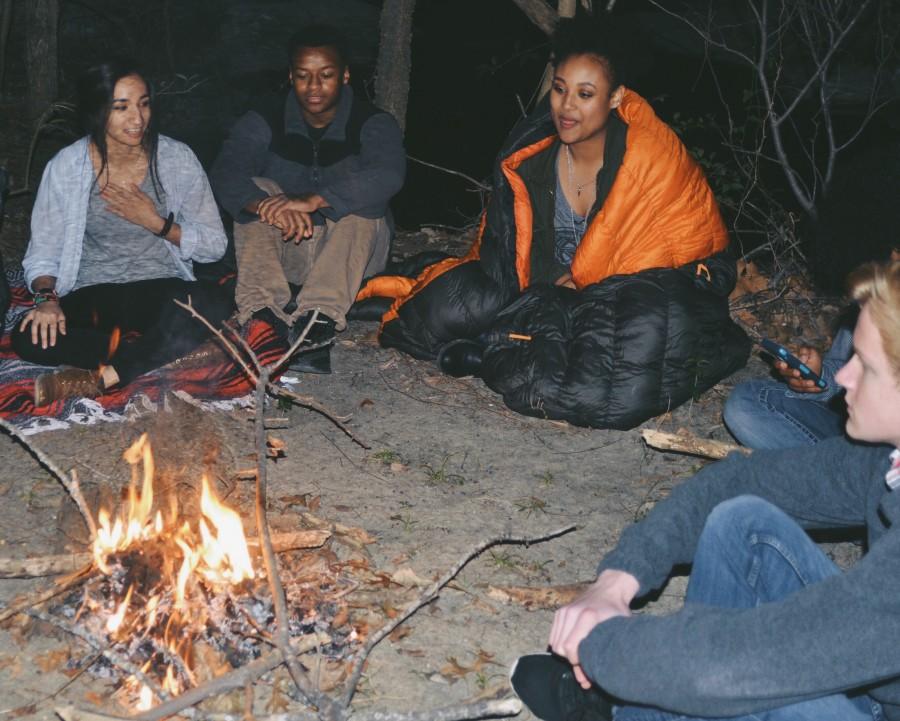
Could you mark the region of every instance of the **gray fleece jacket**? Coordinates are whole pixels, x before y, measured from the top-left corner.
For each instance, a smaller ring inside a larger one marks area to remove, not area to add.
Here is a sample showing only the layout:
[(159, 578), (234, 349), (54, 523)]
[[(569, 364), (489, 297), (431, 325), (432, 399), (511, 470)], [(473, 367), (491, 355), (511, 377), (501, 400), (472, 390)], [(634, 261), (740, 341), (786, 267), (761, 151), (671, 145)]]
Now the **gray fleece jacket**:
[[(210, 180), (217, 199), (238, 223), (254, 222), (257, 217), (242, 211), (251, 201), (264, 199), (267, 195), (253, 181), (253, 177), (264, 177), (276, 181), (285, 193), (297, 195), (308, 193), (320, 193), (330, 205), (314, 215), (314, 220), (321, 224), (323, 216), (335, 221), (352, 214), (367, 218), (379, 218), (387, 215), (389, 201), (401, 188), (405, 179), (406, 160), (402, 133), (395, 119), (388, 113), (379, 111), (366, 118), (359, 130), (359, 147), (346, 149), (342, 157), (319, 158), (318, 147), (336, 146), (357, 140), (346, 138), (355, 103), (364, 104), (355, 98), (351, 86), (345, 85), (342, 90), (336, 114), (322, 138), (312, 141), (294, 92), (288, 92), (280, 107), (285, 138), (278, 149), (271, 145), (279, 134), (260, 110), (251, 110), (236, 120), (210, 173)], [(300, 160), (306, 144), (312, 142), (314, 154), (306, 160)]]
[(651, 705), (694, 716), (733, 716), (777, 707), (838, 692), (864, 688), (883, 705), (888, 720), (900, 721), (900, 490), (890, 491), (885, 482), (891, 447), (856, 444), (841, 437), (812, 446), (780, 451), (756, 451), (750, 458), (736, 454), (705, 468), (657, 505), (643, 521), (625, 530), (616, 548), (603, 559), (598, 570), (621, 569), (635, 576), (640, 584), (639, 596), (662, 586), (675, 564), (690, 563), (707, 516), (720, 502), (748, 493), (776, 504), (806, 529), (866, 527), (869, 552), (848, 571), (811, 586), (780, 602), (749, 609), (723, 609), (691, 604), (673, 615), (614, 618), (595, 627), (579, 646), (579, 657), (588, 675), (614, 695), (630, 702)]

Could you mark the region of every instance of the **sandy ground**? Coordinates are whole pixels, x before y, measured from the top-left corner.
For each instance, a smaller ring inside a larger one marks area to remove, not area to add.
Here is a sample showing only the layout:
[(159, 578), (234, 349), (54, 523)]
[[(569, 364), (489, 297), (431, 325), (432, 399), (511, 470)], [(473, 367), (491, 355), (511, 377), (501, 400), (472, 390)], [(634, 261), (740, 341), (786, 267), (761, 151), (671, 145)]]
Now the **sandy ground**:
[[(590, 580), (600, 555), (612, 545), (623, 527), (640, 517), (675, 484), (702, 465), (698, 459), (653, 451), (644, 446), (637, 432), (597, 431), (513, 415), (479, 380), (445, 378), (432, 366), (376, 345), (374, 324), (356, 323), (338, 337), (332, 376), (303, 376), (295, 390), (315, 396), (339, 414), (353, 415), (349, 427), (371, 447), (361, 448), (321, 415), (296, 407), (286, 413), (291, 426), (274, 432), (285, 442), (286, 457), (270, 464), (270, 519), (280, 530), (299, 527), (299, 508), (277, 499), (318, 498), (318, 517), (365, 529), (377, 540), (367, 547), (373, 566), (391, 572), (406, 567), (428, 580), (450, 568), (476, 543), (511, 529), (520, 536), (536, 536), (573, 523), (578, 529), (557, 539), (528, 546), (497, 546), (466, 565), (455, 584), (406, 623), (410, 633), (397, 642), (386, 640), (373, 652), (356, 704), (381, 708), (423, 709), (506, 692), (506, 669), (518, 655), (544, 648), (552, 613), (501, 604), (488, 596), (488, 585), (548, 585)], [(253, 465), (250, 411), (206, 413), (174, 399), (165, 410), (125, 423), (80, 427), (36, 435), (32, 440), (64, 469), (76, 467), (92, 498), (114, 496), (130, 476), (120, 453), (143, 431), (149, 432), (163, 476), (193, 485), (204, 467), (227, 483), (236, 470)], [(0, 439), (0, 556), (23, 557), (83, 549), (84, 529), (60, 485), (13, 439)], [(113, 686), (84, 673), (52, 699), (46, 698), (70, 680), (57, 667), (61, 657), (86, 658), (91, 654), (81, 642), (40, 625), (12, 624), (0, 631), (0, 718), (25, 704), (36, 718), (51, 718), (53, 706), (65, 699), (83, 706), (108, 698)], [(647, 425), (669, 430), (685, 427), (704, 437), (728, 438), (719, 420), (725, 388), (720, 385), (703, 398)], [(48, 584), (50, 580), (0, 580), (0, 603)], [(644, 612), (666, 612), (680, 603), (684, 579), (677, 579)], [(252, 524), (252, 487), (244, 480), (229, 499)], [(451, 658), (471, 672), (440, 674)], [(474, 662), (481, 651), (490, 656), (488, 664)], [(268, 415), (283, 415), (274, 405)]]

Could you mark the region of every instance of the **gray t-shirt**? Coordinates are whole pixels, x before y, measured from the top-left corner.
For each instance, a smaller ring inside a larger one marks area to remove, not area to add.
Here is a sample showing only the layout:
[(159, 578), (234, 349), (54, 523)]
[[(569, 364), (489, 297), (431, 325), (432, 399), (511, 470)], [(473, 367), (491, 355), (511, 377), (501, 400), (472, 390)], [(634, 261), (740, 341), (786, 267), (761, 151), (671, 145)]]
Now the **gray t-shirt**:
[[(107, 209), (106, 203), (100, 195), (101, 185), (95, 182), (90, 193), (82, 252), (74, 289), (104, 283), (126, 283), (141, 280), (180, 276), (179, 270), (164, 240), (142, 227), (134, 224), (116, 215)], [(157, 182), (159, 198), (148, 173), (140, 187), (151, 199), (161, 217), (166, 217), (166, 195), (161, 185)]]
[(554, 228), (555, 242), (554, 257), (557, 263), (566, 267), (571, 266), (577, 248), (585, 232), (587, 224), (587, 218), (576, 214), (567, 200), (563, 191), (558, 172), (557, 174), (554, 220)]

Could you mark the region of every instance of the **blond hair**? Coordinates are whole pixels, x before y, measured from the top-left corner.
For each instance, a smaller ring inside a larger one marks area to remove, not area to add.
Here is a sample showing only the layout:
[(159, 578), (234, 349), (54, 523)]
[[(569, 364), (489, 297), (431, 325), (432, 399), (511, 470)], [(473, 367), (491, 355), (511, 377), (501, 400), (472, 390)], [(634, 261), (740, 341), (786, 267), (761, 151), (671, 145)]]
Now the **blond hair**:
[(850, 294), (860, 305), (868, 308), (872, 319), (881, 336), (886, 355), (897, 379), (900, 383), (900, 261), (865, 264), (852, 273), (849, 279)]

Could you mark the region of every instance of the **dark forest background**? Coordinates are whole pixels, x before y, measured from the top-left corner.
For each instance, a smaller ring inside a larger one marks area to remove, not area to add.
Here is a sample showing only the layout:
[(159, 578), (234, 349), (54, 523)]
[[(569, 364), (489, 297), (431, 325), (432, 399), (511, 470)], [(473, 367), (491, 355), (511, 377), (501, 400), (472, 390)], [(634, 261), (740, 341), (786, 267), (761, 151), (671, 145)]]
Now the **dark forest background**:
[[(406, 74), (378, 53), (390, 12), (411, 13), (411, 31), (399, 40), (409, 42), (408, 102), (404, 114), (409, 170), (406, 186), (392, 204), (399, 226), (411, 230), (429, 223), (464, 228), (478, 221), (496, 153), (514, 123), (534, 106), (550, 50), (546, 24), (569, 3), (540, 0), (227, 0), (0, 0), (6, 31), (0, 80), (0, 157), (13, 173), (14, 202), (30, 202), (23, 186), (29, 158), (32, 166), (28, 184), (33, 191), (46, 158), (75, 137), (67, 104), (79, 69), (112, 52), (133, 55), (144, 64), (157, 89), (162, 131), (191, 145), (206, 166), (213, 160), (231, 123), (256, 95), (286, 87), (285, 39), (298, 27), (313, 20), (343, 26), (352, 43), (352, 77), (355, 90), (378, 101), (378, 75)], [(897, 50), (898, 0), (860, 0), (863, 10), (831, 56), (819, 82), (798, 94), (805, 78), (816, 78), (815, 48), (803, 53), (803, 9), (825, 35), (850, 17), (834, 9), (847, 4), (826, 0), (735, 0), (672, 2), (617, 0), (607, 14), (608, 0), (576, 3), (627, 32), (642, 63), (635, 89), (650, 100), (659, 115), (674, 127), (706, 170), (740, 251), (786, 272), (800, 265), (810, 268), (824, 286), (835, 286), (848, 268), (900, 242), (900, 103), (900, 61)], [(765, 59), (763, 73), (776, 72), (783, 105), (800, 96), (785, 124), (784, 151), (796, 167), (785, 169), (766, 124), (765, 81), (732, 51), (755, 53), (753, 18), (745, 9), (754, 5), (770, 12), (784, 37), (777, 54)], [(56, 57), (54, 77), (41, 79), (32, 66), (40, 55)], [(853, 142), (827, 163), (828, 136)], [(792, 187), (791, 172), (804, 181), (809, 198)], [(55, 84), (50, 101), (41, 83)]]

